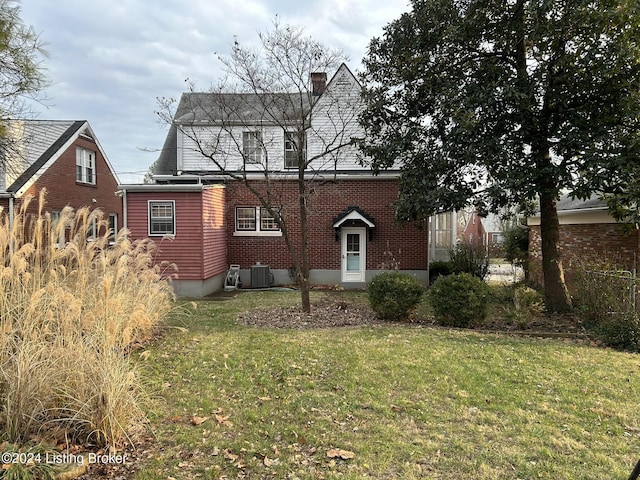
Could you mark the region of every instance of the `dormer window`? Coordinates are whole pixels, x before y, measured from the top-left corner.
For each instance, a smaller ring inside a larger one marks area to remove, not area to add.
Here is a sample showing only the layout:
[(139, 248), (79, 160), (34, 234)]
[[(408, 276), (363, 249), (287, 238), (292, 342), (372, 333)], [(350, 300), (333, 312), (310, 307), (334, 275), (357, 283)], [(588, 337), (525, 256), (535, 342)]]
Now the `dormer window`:
[(94, 185), (96, 184), (95, 164), (95, 152), (90, 150), (78, 147), (76, 150), (76, 182), (85, 184)]

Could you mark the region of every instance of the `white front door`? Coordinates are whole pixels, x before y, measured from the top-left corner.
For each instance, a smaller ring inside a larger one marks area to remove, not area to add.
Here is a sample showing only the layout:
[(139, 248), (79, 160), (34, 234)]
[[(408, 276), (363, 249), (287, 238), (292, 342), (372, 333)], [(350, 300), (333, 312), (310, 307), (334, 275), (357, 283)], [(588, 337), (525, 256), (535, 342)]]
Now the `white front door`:
[(342, 282), (364, 282), (366, 269), (366, 228), (341, 228), (341, 235), (342, 274)]

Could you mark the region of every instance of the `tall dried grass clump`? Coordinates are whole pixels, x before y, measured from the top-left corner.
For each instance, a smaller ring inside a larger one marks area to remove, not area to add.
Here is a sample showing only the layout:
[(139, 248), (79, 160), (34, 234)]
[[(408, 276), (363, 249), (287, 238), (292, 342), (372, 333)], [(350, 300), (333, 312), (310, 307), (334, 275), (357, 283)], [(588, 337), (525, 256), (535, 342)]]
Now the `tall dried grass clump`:
[[(126, 439), (128, 429), (143, 417), (139, 401), (142, 394), (138, 374), (128, 360), (127, 353), (137, 344), (148, 340), (160, 320), (172, 307), (173, 291), (153, 262), (153, 243), (146, 241), (131, 242), (122, 231), (110, 245), (111, 234), (99, 211), (64, 209), (55, 221), (43, 209), (45, 196), (41, 194), (37, 213), (29, 213), (29, 201), (25, 202), (11, 224), (7, 215), (0, 216), (0, 390), (1, 421), (8, 442), (23, 442), (34, 435), (45, 436), (49, 429), (62, 426), (78, 441), (91, 441), (100, 445), (115, 445)], [(90, 232), (102, 232), (91, 239)]]

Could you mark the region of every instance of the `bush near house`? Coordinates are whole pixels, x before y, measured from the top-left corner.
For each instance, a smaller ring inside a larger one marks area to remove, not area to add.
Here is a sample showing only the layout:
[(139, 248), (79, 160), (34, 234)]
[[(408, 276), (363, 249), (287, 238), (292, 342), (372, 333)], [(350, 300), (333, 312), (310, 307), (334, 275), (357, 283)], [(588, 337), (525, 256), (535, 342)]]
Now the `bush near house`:
[(369, 283), (368, 290), (368, 297), (371, 308), (378, 315), (387, 320), (395, 320), (406, 318), (411, 310), (417, 306), (424, 292), (422, 285), (413, 277), (409, 275), (394, 271), (392, 272), (385, 272), (378, 275)]
[(450, 252), (450, 262), (452, 266), (452, 272), (458, 274), (463, 273), (467, 273), (482, 280), (489, 274), (489, 259), (484, 245), (476, 243), (462, 242), (455, 246)]
[(451, 262), (443, 261), (436, 261), (429, 264), (429, 285), (433, 284), (439, 277), (449, 275), (453, 273), (453, 267)]
[(480, 279), (468, 273), (462, 273), (439, 278), (429, 289), (428, 297), (432, 307), (436, 321), (441, 325), (445, 326), (467, 328), (474, 322), (485, 318), (487, 310), (487, 301), (489, 293), (488, 286)]
[[(89, 442), (102, 446), (117, 445), (127, 438), (128, 429), (143, 417), (139, 402), (143, 394), (137, 372), (129, 362), (127, 354), (134, 346), (149, 339), (160, 318), (172, 308), (172, 289), (153, 265), (153, 243), (131, 242), (121, 234), (111, 247), (108, 226), (98, 211), (65, 209), (55, 222), (42, 209), (45, 200), (42, 194), (38, 213), (29, 215), (27, 201), (11, 223), (7, 215), (0, 217), (0, 385), (0, 424), (3, 434), (2, 440), (22, 444), (37, 434), (40, 439), (53, 429), (63, 427), (70, 442)], [(102, 234), (88, 239), (95, 229)]]
[(635, 297), (637, 293), (637, 279), (629, 272), (624, 271), (611, 264), (606, 263), (594, 264), (582, 264), (577, 268), (573, 288), (577, 306), (582, 315), (584, 326), (591, 331), (605, 344), (617, 349), (640, 352), (640, 325)]

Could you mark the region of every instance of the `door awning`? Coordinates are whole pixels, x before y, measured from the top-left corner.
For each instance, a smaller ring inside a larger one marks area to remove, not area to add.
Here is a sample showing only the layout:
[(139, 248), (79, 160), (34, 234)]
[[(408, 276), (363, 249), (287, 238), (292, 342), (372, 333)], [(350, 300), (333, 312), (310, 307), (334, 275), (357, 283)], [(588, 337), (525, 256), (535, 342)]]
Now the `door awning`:
[(342, 227), (360, 227), (364, 226), (368, 228), (369, 234), (369, 240), (371, 240), (373, 231), (376, 227), (375, 220), (358, 206), (349, 206), (342, 212), (338, 216), (333, 219), (333, 227), (336, 233), (336, 240), (339, 240), (339, 229)]

